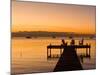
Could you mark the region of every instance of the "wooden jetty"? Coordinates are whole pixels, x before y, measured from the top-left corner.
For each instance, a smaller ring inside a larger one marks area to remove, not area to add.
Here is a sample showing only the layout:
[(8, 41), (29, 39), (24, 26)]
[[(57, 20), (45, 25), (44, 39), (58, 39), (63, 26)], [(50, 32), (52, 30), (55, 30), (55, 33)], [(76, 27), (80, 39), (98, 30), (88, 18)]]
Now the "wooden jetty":
[[(80, 61), (77, 55), (77, 51), (76, 53), (77, 49), (82, 48), (86, 48), (86, 53), (84, 57), (90, 57), (90, 48), (91, 46), (87, 44), (85, 45), (51, 45), (51, 44), (47, 46), (47, 59), (52, 58), (55, 58), (53, 57), (52, 57), (52, 53), (51, 49), (60, 49), (60, 57), (54, 69), (54, 72), (61, 71), (67, 71), (78, 70), (82, 70), (83, 69)], [(62, 51), (63, 48), (63, 53)], [(81, 57), (82, 59), (82, 56)]]
[[(47, 59), (51, 58), (55, 58), (60, 57), (63, 51), (64, 47), (76, 48), (75, 49), (77, 53), (77, 49), (84, 48), (86, 52), (84, 53), (87, 53), (79, 56), (83, 57), (81, 56), (86, 57), (90, 57), (90, 52), (91, 54), (90, 48), (91, 46), (87, 44), (85, 45), (65, 45), (67, 46), (61, 45), (51, 45), (51, 44), (47, 46)], [(53, 55), (52, 54), (52, 50), (54, 49), (60, 49), (59, 54)]]

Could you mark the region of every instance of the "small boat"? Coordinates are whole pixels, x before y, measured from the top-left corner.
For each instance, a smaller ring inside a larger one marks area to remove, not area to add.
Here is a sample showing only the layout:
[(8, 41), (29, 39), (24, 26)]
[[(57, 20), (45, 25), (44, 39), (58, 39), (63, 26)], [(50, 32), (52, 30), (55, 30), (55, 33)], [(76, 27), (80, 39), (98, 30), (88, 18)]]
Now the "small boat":
[(25, 38), (29, 39), (33, 37), (28, 36)]
[(52, 36), (52, 38), (56, 38), (56, 36)]
[(71, 39), (74, 37), (70, 36), (68, 37)]
[(95, 37), (91, 36), (88, 38), (92, 39)]

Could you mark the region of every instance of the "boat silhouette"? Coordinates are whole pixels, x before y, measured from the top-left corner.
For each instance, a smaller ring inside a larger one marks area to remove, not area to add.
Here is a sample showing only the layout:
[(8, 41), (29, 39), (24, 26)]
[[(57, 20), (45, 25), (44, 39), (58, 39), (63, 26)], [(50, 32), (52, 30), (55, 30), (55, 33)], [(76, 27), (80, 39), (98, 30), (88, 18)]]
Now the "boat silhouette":
[(25, 38), (30, 39), (33, 37), (28, 36)]

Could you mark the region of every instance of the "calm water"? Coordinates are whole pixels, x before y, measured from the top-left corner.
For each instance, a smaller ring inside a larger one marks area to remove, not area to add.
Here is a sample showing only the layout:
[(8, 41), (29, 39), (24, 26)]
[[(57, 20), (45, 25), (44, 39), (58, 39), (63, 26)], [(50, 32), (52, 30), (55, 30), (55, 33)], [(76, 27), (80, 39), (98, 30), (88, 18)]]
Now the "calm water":
[[(12, 73), (26, 73), (41, 72), (52, 72), (58, 60), (58, 59), (47, 60), (47, 45), (51, 44), (49, 43), (56, 45), (62, 44), (61, 43), (61, 39), (59, 38), (54, 39), (50, 38), (34, 38), (30, 39), (22, 38), (13, 38), (12, 41)], [(91, 44), (91, 59), (84, 59), (84, 63), (82, 65), (84, 69), (93, 69), (95, 68), (96, 52), (96, 45), (95, 40), (91, 39), (86, 39), (88, 40), (84, 40), (84, 44), (89, 43)], [(52, 53), (54, 54), (58, 54), (59, 52), (59, 50), (55, 49)], [(79, 49), (77, 53), (79, 54), (83, 52), (83, 53), (85, 52), (82, 48), (80, 51)], [(68, 44), (70, 43), (70, 39), (66, 39), (66, 40), (68, 43)], [(79, 39), (76, 39), (75, 41), (77, 45), (79, 40)]]

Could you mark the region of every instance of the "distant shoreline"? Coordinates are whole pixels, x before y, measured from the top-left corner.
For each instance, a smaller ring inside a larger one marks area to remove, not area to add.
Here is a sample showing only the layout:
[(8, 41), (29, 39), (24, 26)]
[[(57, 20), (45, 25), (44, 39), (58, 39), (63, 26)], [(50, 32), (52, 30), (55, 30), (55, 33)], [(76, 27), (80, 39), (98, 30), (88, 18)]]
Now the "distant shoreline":
[(85, 38), (83, 37), (95, 38), (96, 36), (96, 34), (82, 34), (71, 32), (53, 32), (39, 31), (36, 31), (32, 32), (12, 32), (11, 35), (13, 37), (24, 37), (29, 38), (34, 37), (32, 38), (45, 37), (49, 37), (53, 38), (66, 37), (70, 38), (77, 37), (81, 37)]

